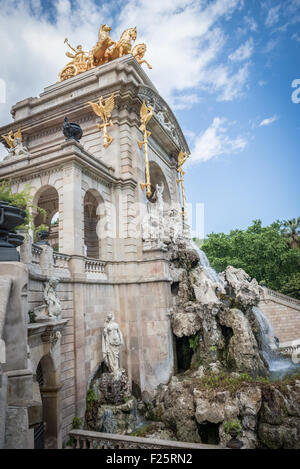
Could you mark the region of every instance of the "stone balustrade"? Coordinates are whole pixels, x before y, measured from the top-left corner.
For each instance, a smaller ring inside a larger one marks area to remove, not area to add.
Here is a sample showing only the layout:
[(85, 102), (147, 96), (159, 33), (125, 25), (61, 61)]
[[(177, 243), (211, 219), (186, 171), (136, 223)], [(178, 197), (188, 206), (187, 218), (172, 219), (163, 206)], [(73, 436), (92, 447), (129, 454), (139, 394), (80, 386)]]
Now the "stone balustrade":
[(65, 269), (69, 270), (69, 264), (70, 256), (61, 253), (55, 252), (53, 252), (54, 269), (55, 268), (61, 269)]
[(85, 271), (88, 276), (89, 277), (93, 277), (101, 275), (101, 276), (105, 276), (105, 267), (106, 263), (103, 261), (95, 259), (87, 258), (85, 262)]
[(278, 292), (270, 289), (265, 289), (267, 290), (266, 301), (271, 300), (279, 302), (285, 304), (290, 307), (295, 308), (300, 310), (300, 300), (291, 297)]
[(167, 440), (152, 439), (123, 435), (95, 432), (80, 430), (72, 430), (68, 435), (74, 439), (74, 449), (167, 449), (188, 450), (211, 449), (226, 449), (220, 445), (199, 444)]

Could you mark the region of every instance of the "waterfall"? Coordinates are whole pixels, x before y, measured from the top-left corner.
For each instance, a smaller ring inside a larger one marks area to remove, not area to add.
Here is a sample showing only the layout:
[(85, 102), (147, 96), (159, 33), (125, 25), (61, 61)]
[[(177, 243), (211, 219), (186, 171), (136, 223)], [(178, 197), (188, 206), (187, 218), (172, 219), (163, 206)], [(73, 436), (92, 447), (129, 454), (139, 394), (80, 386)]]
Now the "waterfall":
[(275, 352), (272, 348), (271, 344), (274, 344), (274, 334), (272, 325), (268, 319), (258, 307), (253, 307), (252, 310), (260, 326), (260, 336), (262, 349), (262, 353), (268, 365), (271, 379), (283, 379), (286, 375), (291, 374), (298, 371), (299, 367), (295, 364), (290, 359), (282, 357)]
[(194, 250), (198, 253), (200, 261), (200, 264), (203, 269), (207, 275), (213, 282), (217, 283), (221, 283), (221, 281), (219, 277), (217, 272), (212, 268), (206, 255), (197, 245), (194, 241), (191, 241), (192, 246)]
[(117, 426), (114, 418), (113, 417), (113, 413), (111, 409), (109, 408), (108, 408), (104, 410), (102, 417), (102, 427), (101, 431), (105, 433), (117, 433)]
[[(260, 335), (261, 351), (268, 365), (271, 379), (282, 379), (288, 375), (299, 371), (299, 366), (293, 363), (291, 359), (280, 356), (277, 352), (272, 349), (274, 342), (274, 333), (273, 328), (269, 320), (258, 307), (254, 306), (252, 309), (260, 327)], [(217, 272), (212, 268), (206, 255), (197, 245), (194, 241), (191, 241), (192, 247), (198, 254), (201, 266), (210, 279), (216, 283), (222, 283)]]

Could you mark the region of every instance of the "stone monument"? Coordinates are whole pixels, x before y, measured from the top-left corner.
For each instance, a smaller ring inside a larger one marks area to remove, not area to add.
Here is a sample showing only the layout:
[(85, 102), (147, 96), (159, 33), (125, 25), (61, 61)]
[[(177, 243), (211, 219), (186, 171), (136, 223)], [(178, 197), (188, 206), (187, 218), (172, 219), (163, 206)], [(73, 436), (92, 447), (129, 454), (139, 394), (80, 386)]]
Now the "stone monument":
[(37, 322), (44, 321), (48, 321), (57, 320), (61, 319), (61, 313), (62, 309), (60, 301), (57, 295), (56, 288), (59, 282), (58, 278), (51, 278), (45, 283), (44, 288), (44, 298), (45, 304), (42, 305), (34, 309), (35, 319)]

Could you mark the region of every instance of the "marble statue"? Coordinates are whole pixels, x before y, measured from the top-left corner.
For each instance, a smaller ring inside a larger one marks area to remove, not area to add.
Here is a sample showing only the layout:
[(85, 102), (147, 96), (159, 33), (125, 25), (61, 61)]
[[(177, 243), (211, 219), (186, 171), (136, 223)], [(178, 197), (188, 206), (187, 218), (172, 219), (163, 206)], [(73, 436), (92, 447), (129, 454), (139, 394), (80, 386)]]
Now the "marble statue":
[(162, 182), (161, 185), (156, 184), (156, 189), (154, 194), (155, 202), (148, 202), (147, 207), (148, 212), (143, 221), (142, 226), (142, 236), (144, 243), (143, 250), (145, 251), (155, 249), (167, 250), (167, 247), (165, 243), (167, 227), (167, 220), (164, 219), (164, 206), (163, 197), (164, 185)]
[(163, 199), (164, 185), (162, 182), (161, 185), (156, 184), (156, 191), (155, 193), (157, 202), (158, 211), (162, 213), (163, 212), (163, 208), (164, 204)]
[(60, 281), (56, 278), (51, 278), (53, 279), (49, 279), (45, 286), (44, 292), (44, 296), (46, 304), (48, 305), (49, 312), (49, 316), (51, 317), (55, 317), (57, 318), (61, 316), (61, 310), (62, 310), (60, 301), (57, 295), (56, 288), (59, 282)]
[(119, 357), (120, 349), (124, 342), (123, 340), (123, 336), (118, 324), (114, 322), (114, 318), (113, 314), (109, 313), (107, 317), (105, 322), (106, 324), (103, 331), (102, 346), (102, 350), (105, 363), (111, 373), (116, 374), (121, 370), (119, 364)]
[(61, 318), (61, 313), (62, 309), (60, 301), (57, 295), (56, 288), (59, 282), (58, 278), (51, 278), (44, 284), (44, 304), (34, 309), (35, 319), (37, 322), (42, 321), (56, 320)]
[(217, 288), (219, 292), (224, 294), (225, 290), (222, 285), (211, 280), (205, 272), (204, 267), (197, 267), (197, 275), (195, 279), (195, 283), (193, 285), (195, 296), (197, 301), (204, 305), (212, 306), (220, 303), (220, 301), (216, 294)]

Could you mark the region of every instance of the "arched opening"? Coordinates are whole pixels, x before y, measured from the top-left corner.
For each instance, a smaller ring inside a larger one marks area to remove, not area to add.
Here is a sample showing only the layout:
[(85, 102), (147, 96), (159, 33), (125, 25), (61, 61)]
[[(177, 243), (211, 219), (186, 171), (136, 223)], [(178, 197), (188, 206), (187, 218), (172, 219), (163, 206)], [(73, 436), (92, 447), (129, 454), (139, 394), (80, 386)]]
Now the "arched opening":
[(99, 211), (100, 209), (99, 205), (102, 201), (101, 197), (96, 191), (88, 190), (85, 195), (84, 200), (84, 255), (87, 257), (98, 259), (100, 258), (100, 241), (97, 232), (97, 226), (100, 219)]
[(167, 181), (161, 169), (158, 164), (153, 161), (151, 161), (149, 165), (151, 185), (152, 197), (149, 201), (155, 203), (157, 199), (156, 200), (156, 195), (155, 193), (156, 189), (156, 185), (157, 185), (161, 186), (163, 183), (164, 188), (162, 196), (163, 196), (164, 207), (164, 211), (168, 211), (171, 207), (171, 199), (170, 192)]
[(50, 228), (49, 243), (51, 247), (52, 247), (54, 251), (58, 251), (59, 250), (59, 246), (58, 242), (59, 238), (59, 212), (56, 212), (53, 216), (50, 223)]
[[(34, 428), (34, 449), (44, 449), (44, 433), (45, 427), (43, 413), (42, 411), (42, 421), (35, 425)], [(36, 374), (36, 380), (39, 386), (39, 388), (41, 396), (42, 396), (41, 390), (42, 386), (43, 388), (44, 382), (43, 372), (42, 367), (40, 362), (37, 367)]]
[(52, 186), (45, 186), (40, 189), (37, 193), (34, 199), (34, 205), (38, 206), (46, 211), (46, 217), (41, 213), (36, 213), (34, 218), (34, 222), (35, 228), (42, 224), (46, 224), (49, 228), (50, 235), (48, 241), (50, 245), (54, 250), (59, 251), (59, 198), (57, 190)]
[(60, 447), (60, 404), (59, 393), (60, 387), (56, 382), (56, 373), (53, 361), (50, 355), (43, 356), (38, 365), (36, 371), (36, 380), (39, 386), (42, 402), (42, 421), (34, 427), (34, 447), (37, 449), (54, 449)]

